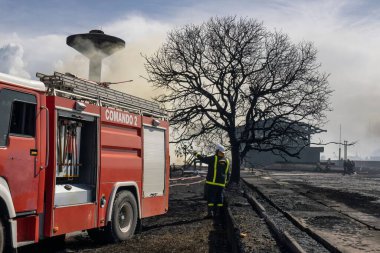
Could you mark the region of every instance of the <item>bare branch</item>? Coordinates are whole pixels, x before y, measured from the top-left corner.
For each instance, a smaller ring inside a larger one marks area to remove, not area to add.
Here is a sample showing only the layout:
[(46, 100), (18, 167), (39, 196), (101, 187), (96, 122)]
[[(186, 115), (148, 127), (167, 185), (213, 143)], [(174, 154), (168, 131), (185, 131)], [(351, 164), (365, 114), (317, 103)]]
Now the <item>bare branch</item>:
[(317, 51), (311, 42), (292, 43), (287, 35), (279, 32), (270, 32), (262, 24), (253, 19), (232, 17), (213, 18), (200, 25), (188, 25), (170, 32), (167, 40), (153, 56), (145, 58), (148, 75), (146, 79), (158, 88), (164, 89), (165, 93), (155, 99), (165, 106), (170, 114), (173, 142), (189, 141), (193, 144), (210, 146), (213, 142), (221, 142), (230, 148), (233, 160), (234, 175), (238, 174), (241, 159), (251, 150), (271, 151), (280, 155), (298, 156), (304, 146), (310, 145), (310, 133), (319, 133), (326, 120), (326, 112), (331, 110), (329, 99), (332, 93), (327, 80), (328, 75), (319, 71), (321, 65), (317, 61)]

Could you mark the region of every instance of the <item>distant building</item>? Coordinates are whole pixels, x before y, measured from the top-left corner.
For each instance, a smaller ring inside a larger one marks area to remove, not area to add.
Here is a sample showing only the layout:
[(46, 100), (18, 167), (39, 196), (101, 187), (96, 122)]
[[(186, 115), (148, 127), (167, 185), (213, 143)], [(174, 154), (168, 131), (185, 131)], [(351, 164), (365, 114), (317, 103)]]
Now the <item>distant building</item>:
[(374, 161), (380, 161), (380, 156), (370, 156), (369, 160)]
[[(270, 151), (262, 151), (252, 150), (248, 152), (243, 161), (242, 165), (246, 167), (261, 167), (276, 163), (293, 163), (314, 164), (320, 161), (320, 154), (324, 151), (324, 147), (310, 147), (312, 133), (313, 134), (318, 132), (325, 131), (314, 127), (304, 123), (299, 122), (292, 126), (295, 132), (300, 133), (287, 142), (287, 140), (284, 136), (281, 141), (286, 143), (288, 153), (295, 153), (303, 147), (298, 156), (299, 157), (293, 157), (288, 155), (284, 153), (279, 154), (275, 154)], [(265, 130), (261, 132), (256, 132), (256, 135), (266, 135)], [(285, 120), (284, 123), (276, 124), (278, 125), (274, 127), (282, 127), (280, 125), (284, 125), (288, 124)], [(267, 120), (264, 124), (271, 125), (271, 121)], [(264, 126), (263, 129), (266, 129)]]

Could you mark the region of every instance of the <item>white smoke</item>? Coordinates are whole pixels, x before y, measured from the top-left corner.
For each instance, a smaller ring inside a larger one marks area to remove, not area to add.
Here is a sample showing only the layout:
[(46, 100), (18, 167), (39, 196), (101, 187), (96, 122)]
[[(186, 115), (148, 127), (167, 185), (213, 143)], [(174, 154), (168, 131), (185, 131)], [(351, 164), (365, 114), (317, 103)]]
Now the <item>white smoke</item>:
[(19, 77), (30, 78), (29, 74), (25, 69), (26, 64), (23, 59), (24, 55), (24, 50), (22, 46), (14, 43), (10, 43), (0, 47), (0, 72), (1, 72), (17, 76)]
[[(156, 96), (158, 91), (141, 76), (147, 76), (144, 66), (145, 61), (142, 55), (151, 55), (158, 49), (165, 39), (167, 31), (171, 28), (169, 24), (159, 22), (138, 16), (130, 16), (103, 26), (103, 31), (107, 34), (122, 38), (126, 43), (125, 49), (119, 51), (103, 60), (102, 69), (102, 81), (113, 82), (117, 82), (129, 80), (133, 80), (133, 82), (112, 85), (111, 88), (123, 91), (133, 95), (147, 99), (151, 99)], [(74, 49), (65, 46), (65, 50), (69, 53), (54, 62), (54, 70), (61, 72), (69, 72), (81, 78), (88, 78), (89, 60)], [(94, 47), (89, 44), (89, 48)]]

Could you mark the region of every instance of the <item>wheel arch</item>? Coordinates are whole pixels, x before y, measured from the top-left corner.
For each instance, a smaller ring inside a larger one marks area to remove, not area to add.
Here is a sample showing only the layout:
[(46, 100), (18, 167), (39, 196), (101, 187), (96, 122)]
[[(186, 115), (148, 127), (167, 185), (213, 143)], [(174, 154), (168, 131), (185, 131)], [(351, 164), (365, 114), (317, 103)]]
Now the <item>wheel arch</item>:
[(7, 218), (13, 219), (12, 218), (16, 217), (16, 215), (12, 199), (10, 191), (8, 184), (4, 178), (2, 177), (0, 177), (0, 207), (2, 212), (5, 211), (6, 211)]
[(16, 218), (16, 214), (9, 187), (9, 186), (6, 180), (2, 177), (0, 177), (0, 213), (2, 217), (1, 217), (6, 224), (4, 224), (5, 228), (10, 232), (9, 237), (11, 241), (11, 245), (13, 248), (17, 248), (17, 241), (16, 237), (17, 233), (17, 221), (12, 219)]
[(129, 182), (119, 182), (115, 184), (110, 196), (108, 205), (107, 209), (107, 213), (106, 220), (107, 223), (111, 221), (112, 212), (113, 208), (113, 204), (115, 200), (116, 194), (121, 191), (125, 190), (129, 191), (133, 194), (136, 199), (138, 211), (138, 219), (141, 219), (141, 204), (139, 190), (137, 183), (132, 181), (127, 181)]

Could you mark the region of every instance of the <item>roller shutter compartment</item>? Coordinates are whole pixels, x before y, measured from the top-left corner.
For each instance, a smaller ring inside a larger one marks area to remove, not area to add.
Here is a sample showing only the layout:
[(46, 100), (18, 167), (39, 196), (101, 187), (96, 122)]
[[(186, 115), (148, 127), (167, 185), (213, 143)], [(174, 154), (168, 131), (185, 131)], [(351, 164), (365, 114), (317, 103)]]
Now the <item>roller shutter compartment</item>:
[(150, 197), (161, 196), (164, 194), (165, 182), (165, 130), (159, 128), (144, 126), (144, 163), (143, 186), (143, 197)]

